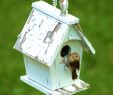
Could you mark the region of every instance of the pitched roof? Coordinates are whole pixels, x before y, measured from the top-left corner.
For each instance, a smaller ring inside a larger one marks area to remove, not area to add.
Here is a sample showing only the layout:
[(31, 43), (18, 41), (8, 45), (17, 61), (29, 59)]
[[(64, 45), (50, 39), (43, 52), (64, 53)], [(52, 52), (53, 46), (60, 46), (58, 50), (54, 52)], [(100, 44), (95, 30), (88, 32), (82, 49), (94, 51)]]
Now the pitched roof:
[(86, 51), (92, 54), (95, 54), (95, 50), (87, 38), (83, 32), (83, 31), (80, 25), (78, 23), (72, 26), (76, 29), (76, 31), (80, 37), (81, 39), (81, 43), (83, 46), (85, 51)]
[(68, 14), (65, 16), (60, 16), (61, 14), (61, 10), (58, 10), (60, 9), (53, 7), (55, 6), (52, 6), (49, 4), (43, 1), (40, 1), (32, 3), (33, 8), (34, 8), (44, 13), (45, 14), (46, 14), (52, 17), (53, 18), (54, 18), (64, 23), (69, 24), (69, 25), (74, 24), (79, 22), (79, 19), (76, 17), (69, 14)]
[[(60, 10), (42, 1), (38, 1), (38, 2), (33, 3), (33, 9), (22, 31), (18, 37), (18, 39), (14, 47), (18, 50), (24, 54), (25, 54), (36, 60), (37, 60), (42, 63), (47, 65), (48, 66), (52, 65), (54, 63), (54, 59), (56, 58), (57, 53), (61, 46), (60, 46), (63, 42), (64, 39), (67, 34), (69, 29), (70, 29), (70, 25), (74, 25), (73, 26), (78, 23), (79, 23), (79, 19), (73, 16), (68, 14), (68, 15), (64, 17), (60, 16)], [(78, 31), (78, 32), (82, 40), (83, 44), (84, 45), (85, 45), (86, 49), (94, 53), (93, 48), (89, 42), (87, 40), (82, 34), (83, 33), (79, 33), (81, 31)]]

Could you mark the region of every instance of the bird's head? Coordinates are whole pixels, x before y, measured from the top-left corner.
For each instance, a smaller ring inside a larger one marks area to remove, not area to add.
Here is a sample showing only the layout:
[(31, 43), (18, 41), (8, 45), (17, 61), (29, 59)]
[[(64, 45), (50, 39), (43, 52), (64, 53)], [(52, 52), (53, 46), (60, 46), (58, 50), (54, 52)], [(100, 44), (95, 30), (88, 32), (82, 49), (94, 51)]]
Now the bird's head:
[(69, 54), (68, 59), (68, 63), (79, 62), (80, 58), (79, 54), (74, 52), (74, 53)]

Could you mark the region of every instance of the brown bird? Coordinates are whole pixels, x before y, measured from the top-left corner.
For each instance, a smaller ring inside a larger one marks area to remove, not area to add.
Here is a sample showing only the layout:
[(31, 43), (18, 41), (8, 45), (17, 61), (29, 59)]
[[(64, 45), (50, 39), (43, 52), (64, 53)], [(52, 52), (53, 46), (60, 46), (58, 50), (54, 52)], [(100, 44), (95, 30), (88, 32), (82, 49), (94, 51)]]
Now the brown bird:
[(68, 67), (69, 67), (72, 73), (72, 78), (73, 80), (77, 79), (78, 76), (77, 75), (76, 70), (79, 70), (80, 68), (80, 57), (78, 53), (70, 53), (65, 59), (64, 57), (64, 62), (67, 66)]

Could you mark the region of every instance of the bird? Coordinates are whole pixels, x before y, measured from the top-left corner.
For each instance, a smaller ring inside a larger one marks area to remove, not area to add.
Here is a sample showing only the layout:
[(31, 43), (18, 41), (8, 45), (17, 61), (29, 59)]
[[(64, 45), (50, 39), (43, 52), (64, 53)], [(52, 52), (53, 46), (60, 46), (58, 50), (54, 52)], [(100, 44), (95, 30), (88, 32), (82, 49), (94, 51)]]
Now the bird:
[(63, 61), (70, 70), (71, 70), (72, 74), (72, 79), (74, 80), (78, 78), (77, 71), (76, 73), (77, 69), (79, 72), (80, 66), (80, 55), (78, 53), (74, 52), (75, 53), (71, 53), (64, 57)]

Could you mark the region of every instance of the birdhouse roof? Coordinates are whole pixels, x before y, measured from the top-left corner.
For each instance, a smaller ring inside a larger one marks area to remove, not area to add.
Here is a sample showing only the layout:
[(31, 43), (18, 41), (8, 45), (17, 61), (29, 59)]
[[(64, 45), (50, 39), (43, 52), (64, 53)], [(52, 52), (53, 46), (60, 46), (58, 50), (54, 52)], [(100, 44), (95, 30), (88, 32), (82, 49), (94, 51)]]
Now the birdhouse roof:
[[(14, 48), (18, 50), (24, 54), (34, 59), (39, 61), (39, 62), (48, 66), (52, 65), (53, 64), (56, 57), (57, 53), (59, 50), (69, 30), (71, 25), (74, 26), (79, 23), (79, 19), (78, 18), (68, 14), (69, 15), (64, 16), (60, 16), (60, 10), (50, 5), (49, 4), (42, 1), (39, 1), (32, 4), (33, 8), (32, 12), (31, 12), (29, 17), (21, 33), (19, 34), (18, 39), (14, 47)], [(95, 52), (91, 44), (90, 43), (79, 30), (78, 33), (86, 50), (92, 53), (94, 53)]]

